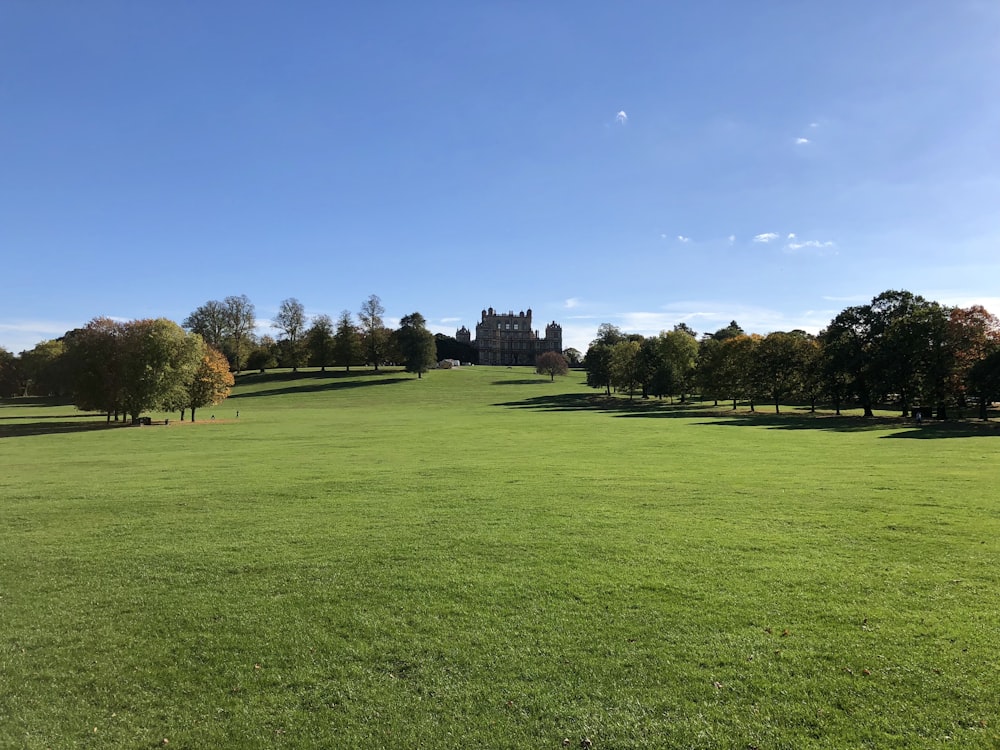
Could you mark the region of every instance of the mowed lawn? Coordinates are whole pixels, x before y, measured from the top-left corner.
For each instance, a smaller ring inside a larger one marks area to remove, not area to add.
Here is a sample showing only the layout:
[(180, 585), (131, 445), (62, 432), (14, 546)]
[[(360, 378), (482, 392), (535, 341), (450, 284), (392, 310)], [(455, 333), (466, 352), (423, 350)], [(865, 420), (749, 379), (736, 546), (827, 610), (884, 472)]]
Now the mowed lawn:
[(0, 748), (563, 748), (841, 748), (998, 747), (1000, 741), (1000, 434), (993, 426), (915, 424), (790, 413), (733, 416), (721, 408), (606, 400), (576, 373), (552, 383), (526, 369), (466, 368), (425, 375), (303, 372), (241, 377), (232, 399), (198, 412), (200, 423), (149, 427), (108, 429), (70, 407), (8, 401), (0, 404)]

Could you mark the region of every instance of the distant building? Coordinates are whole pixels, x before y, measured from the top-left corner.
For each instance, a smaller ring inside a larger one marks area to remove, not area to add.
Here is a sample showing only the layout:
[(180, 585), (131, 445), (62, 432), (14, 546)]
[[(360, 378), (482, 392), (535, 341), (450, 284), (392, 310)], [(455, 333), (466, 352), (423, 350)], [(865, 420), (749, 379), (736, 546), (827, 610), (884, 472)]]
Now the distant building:
[(528, 311), (500, 313), (490, 308), (482, 311), (481, 321), (476, 325), (475, 341), (471, 341), (471, 332), (463, 325), (456, 333), (456, 341), (471, 344), (477, 349), (479, 365), (534, 365), (536, 357), (546, 351), (562, 352), (562, 327), (553, 321), (546, 326), (544, 339), (532, 327), (532, 312), (529, 307)]

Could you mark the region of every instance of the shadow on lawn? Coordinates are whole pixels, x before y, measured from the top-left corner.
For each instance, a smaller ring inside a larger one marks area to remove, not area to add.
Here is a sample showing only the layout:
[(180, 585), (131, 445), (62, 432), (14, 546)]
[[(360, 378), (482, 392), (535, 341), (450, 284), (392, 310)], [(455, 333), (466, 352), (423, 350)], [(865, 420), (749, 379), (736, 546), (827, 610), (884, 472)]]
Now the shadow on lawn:
[(760, 427), (785, 430), (824, 430), (842, 432), (887, 432), (880, 437), (920, 439), (986, 436), (1000, 436), (1000, 423), (969, 421), (940, 422), (929, 421), (918, 427), (911, 421), (896, 417), (881, 417), (867, 418), (851, 415), (840, 416), (827, 412), (812, 413), (788, 406), (784, 413), (733, 411), (721, 406), (699, 404), (669, 403), (656, 400), (632, 400), (585, 393), (544, 395), (513, 402), (502, 402), (494, 405), (510, 408), (544, 411), (595, 411), (622, 418), (707, 418), (695, 424), (706, 426), (735, 427)]
[[(80, 422), (35, 422), (15, 424), (0, 424), (0, 439), (43, 435), (66, 434), (91, 432), (122, 428), (130, 425), (124, 421), (107, 423), (102, 416), (100, 421)], [(84, 416), (94, 417), (92, 415), (79, 415)]]
[(348, 372), (338, 371), (293, 373), (289, 372), (245, 375), (236, 380), (239, 386), (251, 386), (257, 383), (273, 384), (273, 387), (233, 394), (228, 400), (285, 394), (323, 392), (392, 384), (415, 379), (410, 377), (388, 377), (386, 372), (362, 371)]
[(499, 380), (492, 381), (491, 385), (529, 385), (547, 383), (552, 382), (542, 377), (538, 378)]

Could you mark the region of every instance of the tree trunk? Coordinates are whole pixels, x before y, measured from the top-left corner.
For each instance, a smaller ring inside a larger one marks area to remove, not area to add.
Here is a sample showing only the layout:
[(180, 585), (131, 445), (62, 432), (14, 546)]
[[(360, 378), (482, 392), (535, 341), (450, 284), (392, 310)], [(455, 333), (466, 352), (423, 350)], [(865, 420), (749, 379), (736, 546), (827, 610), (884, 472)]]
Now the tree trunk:
[(195, 408), (193, 405), (191, 408), (191, 422), (193, 423), (195, 420)]
[(778, 401), (776, 399), (775, 404), (775, 412), (776, 414), (780, 414), (780, 410)]

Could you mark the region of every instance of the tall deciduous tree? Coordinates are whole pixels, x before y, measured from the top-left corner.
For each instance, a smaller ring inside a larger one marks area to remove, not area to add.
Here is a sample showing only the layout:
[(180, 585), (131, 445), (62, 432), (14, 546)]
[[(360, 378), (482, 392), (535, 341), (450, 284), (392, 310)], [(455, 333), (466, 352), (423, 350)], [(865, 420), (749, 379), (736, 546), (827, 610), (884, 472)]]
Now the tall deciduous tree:
[(334, 336), (334, 357), (337, 364), (343, 366), (349, 373), (351, 364), (362, 357), (360, 332), (354, 323), (350, 311), (343, 310), (338, 319)]
[(635, 340), (625, 340), (613, 345), (611, 353), (611, 383), (619, 392), (628, 392), (631, 400), (635, 391), (641, 384), (641, 375), (639, 354), (641, 346), (640, 342)]
[(418, 311), (403, 317), (400, 322), (400, 327), (396, 332), (396, 343), (402, 358), (406, 372), (417, 373), (418, 379), (422, 377), (422, 373), (428, 371), (436, 362), (436, 347), (433, 334), (426, 328), (426, 321)]
[(124, 326), (122, 340), (123, 367), (122, 400), (124, 411), (135, 421), (146, 410), (177, 402), (177, 395), (189, 381), (199, 361), (199, 349), (192, 345), (192, 339), (174, 322), (162, 318), (132, 321)]
[(540, 354), (536, 360), (536, 372), (540, 374), (550, 374), (550, 381), (554, 381), (555, 375), (566, 375), (570, 369), (564, 356), (558, 352), (554, 351), (547, 351)]
[(20, 384), (20, 362), (16, 356), (2, 347), (0, 347), (0, 398), (5, 398), (13, 396), (18, 393)]
[(310, 363), (314, 366), (319, 366), (321, 371), (325, 371), (326, 367), (333, 364), (334, 354), (334, 325), (332, 320), (328, 315), (320, 314), (313, 318), (312, 324), (305, 337), (306, 345), (310, 355)]
[(199, 334), (207, 344), (221, 351), (225, 348), (227, 341), (231, 334), (230, 325), (230, 312), (226, 303), (214, 300), (210, 300), (197, 308), (181, 323), (183, 327), (193, 333)]
[(218, 404), (228, 397), (235, 380), (229, 369), (228, 362), (224, 355), (212, 347), (206, 345), (201, 348), (201, 357), (186, 386), (186, 400), (191, 413), (191, 421), (195, 422), (196, 408)]
[(359, 315), (361, 333), (363, 337), (366, 357), (377, 372), (384, 359), (388, 348), (388, 331), (385, 326), (383, 318), (385, 310), (378, 295), (373, 294), (362, 303)]
[(307, 322), (304, 307), (300, 301), (295, 298), (287, 298), (280, 303), (279, 310), (274, 322), (275, 326), (284, 333), (283, 344), (286, 363), (295, 373), (307, 354), (304, 347), (304, 336)]
[(584, 358), (584, 367), (586, 371), (586, 381), (588, 386), (595, 388), (603, 388), (606, 395), (610, 396), (612, 379), (611, 372), (611, 360), (613, 346), (599, 341), (593, 341), (590, 346)]
[(84, 328), (67, 333), (67, 354), (73, 374), (73, 402), (79, 409), (104, 411), (109, 422), (114, 414), (115, 420), (122, 411), (123, 361), (123, 342), (124, 324), (105, 317), (92, 319)]
[(226, 330), (232, 342), (233, 368), (238, 375), (241, 371), (242, 365), (253, 341), (256, 322), (254, 305), (245, 294), (243, 295), (226, 297), (224, 302), (225, 310)]

